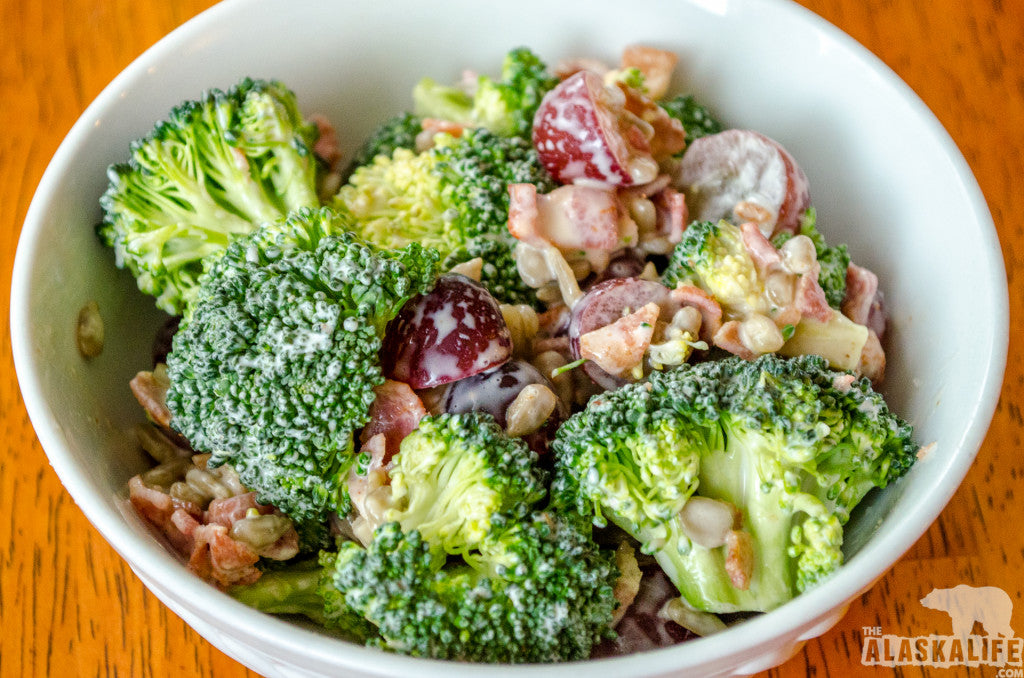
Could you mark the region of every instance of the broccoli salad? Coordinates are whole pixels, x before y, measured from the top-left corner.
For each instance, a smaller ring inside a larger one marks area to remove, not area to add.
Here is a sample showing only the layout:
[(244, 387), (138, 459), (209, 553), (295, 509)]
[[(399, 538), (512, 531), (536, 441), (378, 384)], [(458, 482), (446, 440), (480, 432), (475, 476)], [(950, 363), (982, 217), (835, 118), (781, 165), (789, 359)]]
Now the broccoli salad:
[(853, 262), (847, 246), (831, 242), (811, 202), (808, 177), (781, 143), (759, 132), (725, 125), (692, 93), (671, 92), (676, 54), (632, 45), (613, 66), (584, 57), (550, 66), (527, 47), (509, 51), (497, 76), (468, 73), (451, 85), (424, 77), (412, 91), (407, 109), (382, 122), (358, 150), (343, 155), (331, 120), (306, 112), (285, 83), (250, 78), (178, 105), (110, 171), (97, 234), (170, 319), (154, 340), (153, 363), (129, 384), (148, 418), (135, 432), (155, 465), (129, 481), (130, 502), (198, 576), (260, 611), (305, 618), (341, 638), (415, 656), (497, 663), (555, 662), (636, 652), (711, 634), (781, 605), (840, 570), (844, 525), (866, 494), (907, 472), (918, 452), (911, 427), (888, 407), (876, 387), (884, 380), (886, 313), (877, 275)]

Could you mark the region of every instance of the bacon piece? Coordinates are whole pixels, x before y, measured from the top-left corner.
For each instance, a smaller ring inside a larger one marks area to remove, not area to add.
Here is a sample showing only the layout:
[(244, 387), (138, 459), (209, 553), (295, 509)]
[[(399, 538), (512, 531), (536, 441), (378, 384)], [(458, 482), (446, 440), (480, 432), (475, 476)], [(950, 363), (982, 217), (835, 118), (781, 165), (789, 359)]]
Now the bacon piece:
[(627, 46), (623, 51), (620, 64), (623, 69), (636, 68), (644, 74), (644, 84), (647, 90), (647, 94), (653, 101), (662, 98), (667, 91), (671, 80), (672, 74), (678, 61), (678, 55), (672, 52), (641, 45)]
[(653, 336), (655, 325), (661, 310), (658, 304), (651, 302), (632, 314), (627, 315), (608, 325), (583, 334), (580, 338), (580, 355), (584, 358), (591, 360), (603, 370), (614, 376), (622, 375), (640, 364)]
[(657, 230), (669, 243), (676, 244), (681, 241), (685, 229), (688, 223), (689, 217), (684, 194), (671, 188), (666, 188), (655, 196), (653, 201), (656, 209), (657, 221)]
[(809, 317), (826, 324), (831, 318), (834, 311), (828, 304), (825, 294), (818, 281), (818, 277), (820, 270), (820, 264), (815, 263), (811, 270), (801, 276), (797, 283), (794, 302), (796, 307), (801, 313), (803, 317)]
[(750, 584), (754, 566), (753, 542), (750, 534), (744, 531), (732, 530), (725, 537), (725, 568), (733, 586), (739, 590), (747, 590)]
[(167, 381), (159, 378), (151, 371), (140, 371), (129, 383), (131, 390), (149, 418), (155, 423), (169, 431), (171, 414), (166, 404), (166, 396), (169, 386)]
[(758, 355), (744, 344), (740, 336), (740, 329), (741, 323), (737, 320), (731, 320), (724, 323), (714, 335), (713, 340), (714, 345), (742, 358), (746, 360), (754, 360)]
[(418, 133), (414, 141), (414, 145), (416, 153), (421, 153), (434, 147), (434, 136), (440, 133), (445, 133), (457, 138), (462, 136), (466, 128), (465, 124), (434, 118), (423, 118), (421, 121), (422, 130)]
[(550, 243), (562, 250), (590, 250), (613, 251), (636, 241), (635, 224), (631, 228), (625, 223), (619, 208), (616, 194), (612, 191), (590, 186), (570, 185), (562, 186), (547, 194), (538, 194), (533, 184), (513, 184), (509, 186), (510, 203), (508, 229), (515, 238), (535, 246)]
[[(666, 160), (686, 148), (686, 133), (681, 122), (671, 116), (650, 97), (621, 83), (618, 83), (625, 96), (624, 109), (639, 118), (649, 125), (652, 132), (650, 137), (629, 140), (638, 148), (647, 148), (654, 159), (659, 161)], [(631, 129), (635, 134), (640, 134), (640, 129), (634, 125)]]
[(860, 374), (867, 377), (876, 385), (881, 383), (884, 379), (886, 364), (886, 357), (879, 338), (875, 332), (869, 328), (867, 340), (862, 350), (858, 370)]
[(749, 254), (760, 274), (765, 277), (771, 271), (782, 265), (782, 255), (763, 234), (755, 222), (744, 222), (741, 227), (742, 240), (745, 248)]
[(508, 188), (510, 200), (508, 223), (508, 229), (512, 236), (521, 241), (536, 246), (540, 246), (544, 243), (538, 228), (539, 212), (536, 185), (521, 182), (520, 184), (509, 184)]
[(322, 158), (330, 169), (334, 169), (342, 156), (336, 130), (330, 121), (323, 115), (316, 113), (309, 115), (310, 121), (314, 123), (318, 130), (318, 137), (313, 148), (314, 154)]
[(841, 305), (842, 313), (855, 322), (867, 326), (877, 334), (880, 340), (884, 335), (886, 323), (882, 294), (879, 288), (877, 275), (867, 269), (850, 263), (846, 273), (846, 293)]
[(408, 384), (399, 381), (387, 380), (374, 389), (376, 397), (369, 411), (369, 421), (360, 436), (361, 442), (365, 443), (378, 434), (383, 433), (385, 437), (385, 451), (381, 465), (387, 465), (392, 457), (397, 451), (402, 440), (417, 427), (419, 422), (428, 413), (422, 401)]
[(196, 519), (202, 517), (202, 510), (191, 502), (179, 500), (160, 490), (147, 486), (140, 476), (134, 476), (128, 482), (130, 502), (138, 514), (163, 533), (174, 548), (186, 556), (191, 549), (191, 534), (185, 531), (191, 524), (184, 520), (184, 516), (189, 516), (197, 523)]
[(700, 339), (711, 343), (722, 326), (722, 317), (723, 313), (720, 305), (714, 298), (701, 288), (691, 285), (679, 284), (669, 295), (672, 315), (682, 306), (692, 306), (700, 312), (702, 318), (700, 332)]
[(581, 58), (566, 59), (556, 64), (552, 71), (559, 80), (563, 80), (571, 76), (580, 71), (585, 71), (590, 72), (602, 77), (609, 72), (610, 69), (608, 65), (596, 59), (585, 58)]
[(195, 530), (195, 546), (189, 561), (189, 568), (198, 575), (224, 588), (236, 585), (253, 583), (261, 577), (261, 571), (254, 566), (260, 560), (258, 554), (247, 544), (231, 538), (226, 527), (215, 524), (198, 526)]
[(262, 515), (273, 514), (275, 510), (273, 506), (259, 504), (256, 500), (256, 493), (250, 492), (226, 498), (213, 499), (208, 506), (205, 515), (205, 523), (210, 524), (219, 524), (229, 528), (237, 521), (246, 517), (251, 509), (255, 509)]
[(870, 314), (872, 305), (878, 288), (878, 277), (869, 270), (850, 263), (847, 268), (846, 275), (846, 293), (841, 305), (842, 313), (858, 324), (866, 325)]

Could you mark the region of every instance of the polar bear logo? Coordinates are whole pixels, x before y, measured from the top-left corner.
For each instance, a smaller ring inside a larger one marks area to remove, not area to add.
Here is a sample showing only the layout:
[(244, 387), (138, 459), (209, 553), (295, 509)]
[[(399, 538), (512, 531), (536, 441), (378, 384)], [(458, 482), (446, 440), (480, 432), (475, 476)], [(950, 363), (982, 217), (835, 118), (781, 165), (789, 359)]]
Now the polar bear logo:
[(946, 612), (951, 617), (953, 636), (963, 638), (971, 634), (975, 621), (980, 622), (989, 636), (999, 635), (1009, 638), (1015, 637), (1010, 624), (1012, 609), (1012, 601), (1005, 591), (996, 587), (974, 587), (966, 585), (959, 585), (948, 589), (934, 589), (920, 601), (924, 607)]

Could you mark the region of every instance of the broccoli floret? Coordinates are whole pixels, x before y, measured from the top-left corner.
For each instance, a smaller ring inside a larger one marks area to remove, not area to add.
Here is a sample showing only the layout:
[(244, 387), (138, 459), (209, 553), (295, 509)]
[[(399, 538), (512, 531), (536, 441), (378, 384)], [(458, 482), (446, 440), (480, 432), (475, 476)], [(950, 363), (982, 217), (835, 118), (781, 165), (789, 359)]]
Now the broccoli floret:
[(438, 118), (474, 127), (483, 127), (501, 136), (530, 136), (534, 116), (544, 95), (558, 83), (558, 79), (549, 73), (543, 61), (528, 48), (516, 48), (505, 56), (500, 80), (496, 81), (487, 76), (479, 76), (473, 93), (454, 87), (441, 85), (429, 78), (422, 79), (415, 87), (413, 93), (415, 111), (420, 116)]
[(556, 514), (537, 512), (536, 506), (545, 496), (546, 475), (537, 465), (537, 455), (520, 439), (507, 436), (488, 413), (427, 416), (402, 442), (391, 469), (391, 508), (383, 514), (384, 521), (365, 548), (353, 541), (340, 546), (334, 582), (348, 606), (375, 625), (381, 637), (370, 643), (415, 656), (486, 662), (536, 662), (585, 658), (608, 629), (615, 603), (613, 587), (618, 574), (613, 552), (601, 550), (591, 538), (590, 526), (577, 520), (569, 523)]
[(132, 143), (129, 162), (109, 167), (109, 186), (100, 201), (105, 216), (96, 231), (104, 242), (114, 248), (117, 266), (130, 268), (143, 292), (155, 296), (157, 307), (174, 315), (183, 313), (196, 295), (200, 275), (233, 239), (250, 232), (260, 223), (277, 220), (297, 208), (319, 206), (316, 188), (317, 163), (311, 150), (319, 134), (315, 125), (303, 119), (294, 96), (281, 82), (246, 79), (228, 91), (210, 90), (198, 100), (181, 103), (146, 137)]
[(290, 564), (285, 568), (267, 571), (254, 583), (230, 588), (228, 593), (237, 600), (260, 611), (272, 614), (302, 615), (322, 626), (337, 632), (349, 641), (365, 643), (376, 635), (375, 627), (348, 606), (343, 593), (334, 586), (334, 576), (337, 554), (323, 551), (317, 560), (309, 560)]
[(682, 240), (676, 245), (662, 274), (662, 283), (672, 288), (681, 283), (695, 285), (702, 288), (715, 298), (726, 312), (734, 316), (742, 316), (754, 312), (767, 314), (770, 309), (764, 293), (764, 283), (743, 241), (742, 233), (739, 227), (724, 220), (717, 223), (706, 221), (692, 222), (684, 232)]
[(508, 232), (506, 225), (510, 200), (507, 187), (511, 183), (534, 183), (542, 193), (555, 189), (556, 184), (540, 163), (531, 142), (521, 137), (500, 137), (484, 129), (471, 129), (458, 138), (443, 134), (436, 137), (437, 146), (418, 155), (407, 149), (397, 149), (391, 157), (378, 156), (373, 163), (359, 168), (340, 190), (334, 201), (338, 208), (350, 212), (356, 221), (355, 230), (363, 237), (384, 247), (399, 247), (411, 242), (419, 242), (439, 250), (447, 268), (479, 256), (485, 261), (481, 282), (501, 301), (507, 303), (536, 303), (535, 292), (524, 283), (518, 273), (512, 253), (516, 242)]
[[(839, 310), (846, 293), (846, 273), (851, 260), (846, 244), (829, 246), (817, 227), (816, 210), (810, 207), (801, 217), (799, 233), (808, 236), (814, 244), (820, 269), (818, 280), (826, 296), (828, 304), (835, 309)], [(784, 231), (773, 238), (772, 242), (778, 249), (794, 235)]]
[(691, 95), (680, 95), (673, 98), (659, 101), (658, 103), (670, 116), (679, 120), (685, 129), (688, 143), (700, 137), (716, 134), (723, 131), (724, 127), (709, 110)]
[(349, 176), (356, 168), (370, 163), (378, 156), (390, 157), (399, 148), (413, 150), (416, 146), (416, 137), (422, 130), (422, 122), (419, 117), (411, 113), (403, 113), (387, 120), (379, 125), (364, 142), (356, 152), (348, 166), (347, 172)]
[[(632, 384), (596, 397), (560, 428), (551, 447), (556, 457), (553, 493), (556, 505), (601, 525), (610, 520), (639, 540), (647, 553), (652, 553), (691, 607), (708, 612), (762, 611), (774, 608), (834, 572), (842, 560), (842, 526), (869, 489), (885, 486), (912, 466), (916, 450), (910, 425), (893, 413), (867, 379), (852, 381), (843, 373), (830, 370), (824, 360), (814, 355), (787, 359), (768, 354), (752, 362), (733, 357), (653, 373), (648, 382)], [(743, 517), (734, 529), (751, 537), (754, 567), (746, 587), (734, 582), (726, 566), (726, 546), (705, 547), (687, 537), (676, 509), (692, 494), (732, 504)]]
[(536, 466), (537, 455), (518, 440), (508, 437), (490, 414), (475, 412), (463, 414), (445, 414), (426, 417), (419, 422), (418, 428), (403, 439), (389, 474), (393, 508), (385, 513), (384, 520), (398, 522), (406, 532), (415, 528), (429, 542), (453, 554), (479, 547), (480, 542), (498, 526), (525, 517), (531, 505), (544, 496), (546, 490)]
[(376, 625), (381, 639), (370, 643), (411, 655), (454, 660), (500, 663), (552, 662), (587, 658), (593, 646), (610, 633), (608, 628), (616, 602), (612, 590), (618, 574), (612, 551), (600, 550), (585, 531), (548, 513), (536, 513), (489, 536), (478, 550), (460, 557), (446, 557), (416, 531), (404, 532), (396, 522), (379, 527), (368, 549), (349, 542), (343, 545), (336, 564), (335, 586), (345, 592), (346, 603)]
[(166, 399), (173, 425), (198, 450), (211, 452), (211, 465), (230, 463), (238, 472), (244, 485), (257, 492), (261, 502), (277, 506), (301, 525), (323, 523), (330, 511), (347, 512), (349, 504), (344, 480), (353, 458), (353, 432), (365, 425), (375, 386), (383, 382), (378, 356), (385, 327), (408, 299), (431, 288), (438, 272), (438, 254), (415, 243), (396, 251), (385, 251), (346, 232), (351, 223), (328, 208), (300, 210), (286, 220), (269, 224), (232, 243), (203, 279), (193, 309), (176, 334), (167, 361), (170, 386)]

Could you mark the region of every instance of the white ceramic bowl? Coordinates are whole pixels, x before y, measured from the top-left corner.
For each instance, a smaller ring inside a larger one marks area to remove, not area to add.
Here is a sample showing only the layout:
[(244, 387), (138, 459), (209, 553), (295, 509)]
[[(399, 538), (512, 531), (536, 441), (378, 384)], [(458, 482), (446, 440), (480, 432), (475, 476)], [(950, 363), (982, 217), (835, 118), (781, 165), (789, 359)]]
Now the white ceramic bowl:
[[(590, 663), (588, 676), (723, 675), (754, 672), (778, 664), (837, 622), (853, 597), (872, 585), (930, 525), (958, 486), (981, 444), (995, 405), (1006, 357), (1008, 316), (1005, 274), (993, 225), (978, 187), (952, 141), (918, 98), (883, 64), (841, 32), (797, 5), (770, 0), (587, 1), (522, 0), (509, 5), (463, 0), (438, 5), (414, 0), (323, 2), (316, 0), (229, 0), (191, 21), (154, 46), (114, 80), (84, 113), (54, 156), (28, 212), (15, 262), (12, 299), (13, 353), (28, 412), (52, 464), (81, 509), (157, 596), (218, 648), (266, 676), (556, 676), (559, 667), (483, 667), (419, 660), (354, 646), (250, 610), (201, 582), (154, 538), (126, 504), (125, 482), (147, 464), (125, 431), (143, 415), (126, 387), (130, 376), (146, 366), (159, 315), (93, 235), (108, 163), (125, 159), (129, 141), (145, 133), (171, 106), (210, 87), (229, 87), (244, 75), (280, 78), (296, 91), (305, 110), (326, 113), (339, 129), (342, 145), (350, 149), (382, 118), (410, 106), (410, 88), (422, 75), (453, 81), (465, 66), (493, 73), (507, 49), (528, 44), (550, 62), (575, 54), (615, 60), (622, 46), (640, 41), (680, 53), (676, 89), (696, 92), (731, 125), (758, 129), (783, 143), (806, 170), (822, 228), (832, 242), (847, 241), (856, 260), (880, 274), (891, 313), (887, 398), (917, 428), (921, 442), (937, 441), (937, 449), (897, 484), (871, 495), (847, 527), (847, 561), (839, 575), (780, 608), (722, 633), (665, 650)], [(98, 300), (108, 331), (101, 358), (86, 364), (76, 352), (73, 331), (77, 310), (88, 300)], [(952, 322), (951, 309), (972, 309), (972, 323)]]

